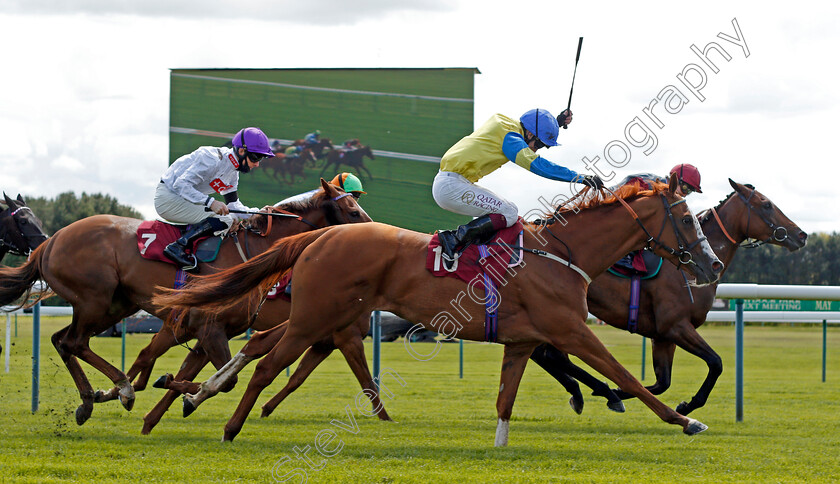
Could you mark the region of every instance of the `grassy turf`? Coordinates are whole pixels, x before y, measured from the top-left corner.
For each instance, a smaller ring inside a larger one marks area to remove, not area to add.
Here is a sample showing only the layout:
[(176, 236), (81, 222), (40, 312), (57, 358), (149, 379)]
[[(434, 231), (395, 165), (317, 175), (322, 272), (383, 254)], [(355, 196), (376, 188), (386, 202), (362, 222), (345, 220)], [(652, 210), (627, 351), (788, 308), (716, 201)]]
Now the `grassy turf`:
[[(638, 401), (628, 401), (626, 414), (610, 413), (600, 399), (589, 396), (582, 416), (572, 413), (563, 389), (533, 364), (528, 366), (514, 410), (509, 447), (492, 448), (501, 346), (466, 342), (464, 379), (458, 379), (458, 344), (446, 344), (432, 361), (415, 362), (401, 343), (383, 344), (383, 366), (398, 372), (406, 386), (385, 378), (395, 398), (384, 402), (395, 423), (383, 423), (362, 414), (353, 401), (359, 390), (340, 355), (334, 355), (268, 419), (260, 419), (257, 407), (234, 443), (221, 444), (222, 428), (240, 397), (252, 367), (247, 368), (235, 390), (207, 402), (187, 420), (180, 418), (180, 401), (149, 437), (139, 435), (143, 417), (163, 392), (153, 389), (140, 393), (134, 410), (129, 414), (116, 402), (98, 405), (89, 423), (77, 428), (72, 414), (79, 401), (69, 376), (49, 343), (49, 335), (66, 322), (66, 318), (43, 318), (40, 411), (30, 415), (31, 326), (28, 318), (20, 317), (18, 338), (13, 338), (11, 373), (0, 373), (0, 482), (118, 481), (149, 482), (271, 481), (273, 466), (280, 477), (296, 468), (307, 469), (309, 482), (823, 482), (840, 480), (840, 461), (835, 453), (840, 443), (840, 377), (836, 372), (836, 344), (830, 345), (828, 382), (821, 384), (821, 332), (818, 328), (752, 327), (746, 328), (745, 421), (734, 422), (734, 338), (731, 326), (701, 327), (701, 333), (723, 357), (725, 370), (706, 407), (691, 415), (709, 425), (710, 430), (690, 438), (678, 428), (661, 422)], [(672, 386), (662, 400), (672, 406), (694, 394), (706, 372), (703, 363), (678, 350)], [(639, 338), (610, 328), (592, 327), (614, 355), (638, 376), (641, 358)], [(94, 338), (92, 348), (119, 366), (121, 341), (117, 338)], [(155, 374), (176, 370), (186, 350), (177, 348), (159, 362)], [(336, 439), (321, 448), (337, 453), (330, 457), (320, 456), (314, 448), (317, 436), (324, 430), (335, 430)], [(149, 335), (129, 335), (128, 354), (134, 356), (149, 339)], [(261, 405), (288, 380), (283, 372), (257, 402)], [(295, 458), (295, 449), (308, 447), (316, 471)], [(355, 434), (331, 425), (333, 419), (349, 424), (348, 410), (359, 427)], [(95, 389), (107, 386), (103, 376), (88, 372)], [(429, 352), (432, 346), (416, 344), (418, 352)], [(835, 342), (839, 331), (831, 329), (828, 342)], [(648, 365), (646, 383), (652, 383), (652, 369)], [(233, 341), (234, 351), (244, 342)]]

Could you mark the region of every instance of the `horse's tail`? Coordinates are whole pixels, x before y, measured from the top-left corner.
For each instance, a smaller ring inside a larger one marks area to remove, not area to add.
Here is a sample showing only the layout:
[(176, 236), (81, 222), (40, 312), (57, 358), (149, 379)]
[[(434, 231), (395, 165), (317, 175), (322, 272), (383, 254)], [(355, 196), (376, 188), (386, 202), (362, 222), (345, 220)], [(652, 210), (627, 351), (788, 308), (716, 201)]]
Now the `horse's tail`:
[[(0, 306), (5, 305), (16, 304), (16, 309), (25, 306), (32, 292), (34, 283), (41, 277), (41, 265), (42, 257), (49, 243), (43, 243), (31, 253), (27, 262), (21, 266), (17, 267), (12, 267), (0, 266)], [(35, 301), (40, 300), (49, 295), (49, 291), (42, 291)]]
[(216, 312), (226, 310), (246, 300), (253, 301), (255, 287), (259, 289), (259, 301), (270, 290), (295, 263), (300, 254), (311, 244), (333, 227), (326, 227), (321, 229), (291, 236), (276, 241), (268, 250), (246, 262), (217, 273), (206, 276), (198, 276), (181, 289), (171, 289), (158, 286), (158, 294), (151, 299), (153, 304), (180, 312), (188, 310), (192, 307), (200, 307), (201, 311)]

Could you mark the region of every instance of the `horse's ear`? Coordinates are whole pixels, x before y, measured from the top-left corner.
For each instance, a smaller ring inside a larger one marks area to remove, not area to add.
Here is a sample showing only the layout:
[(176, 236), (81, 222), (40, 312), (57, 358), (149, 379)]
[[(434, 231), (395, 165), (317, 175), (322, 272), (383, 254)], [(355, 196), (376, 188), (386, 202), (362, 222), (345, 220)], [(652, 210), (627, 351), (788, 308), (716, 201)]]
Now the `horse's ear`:
[(25, 204), (25, 202), (21, 195), (19, 193), (17, 196), (17, 200), (24, 204)]
[(669, 180), (669, 191), (672, 193), (676, 193), (676, 192), (678, 185), (678, 179), (676, 173), (672, 173)]
[(728, 180), (730, 184), (736, 191), (740, 191), (739, 189), (740, 185), (736, 182), (734, 182), (730, 177)]
[(3, 195), (5, 199), (6, 203), (9, 207), (11, 207), (13, 206), (13, 202), (3, 191)]
[(329, 197), (329, 198), (333, 198), (338, 194), (336, 188), (325, 180), (326, 179), (321, 178), (320, 180), (322, 187), (324, 191)]

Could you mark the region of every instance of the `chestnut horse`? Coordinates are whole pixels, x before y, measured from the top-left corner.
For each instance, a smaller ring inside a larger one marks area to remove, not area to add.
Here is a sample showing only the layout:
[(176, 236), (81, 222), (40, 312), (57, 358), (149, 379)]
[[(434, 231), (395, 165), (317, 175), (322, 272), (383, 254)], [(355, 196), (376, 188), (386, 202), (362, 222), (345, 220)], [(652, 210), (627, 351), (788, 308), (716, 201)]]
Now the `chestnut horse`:
[[(497, 341), (505, 345), (497, 407), (498, 419), (495, 445), (506, 445), (513, 402), (528, 358), (539, 343), (548, 342), (577, 356), (649, 406), (664, 421), (681, 426), (688, 435), (706, 430), (704, 424), (676, 413), (654, 397), (617, 362), (586, 325), (586, 292), (591, 276), (605, 271), (611, 263), (630, 251), (648, 246), (675, 264), (682, 264), (704, 285), (715, 280), (722, 267), (703, 236), (696, 218), (675, 192), (678, 180), (672, 175), (669, 185), (657, 184), (652, 191), (625, 185), (612, 197), (586, 189), (577, 204), (555, 211), (552, 219), (564, 222), (552, 230), (549, 221), (528, 225), (524, 245), (542, 249), (525, 249), (538, 257), (514, 271), (499, 292), (498, 316), (505, 324), (499, 328)], [(225, 428), (224, 440), (231, 440), (239, 433), (260, 392), (309, 346), (353, 322), (361, 315), (375, 308), (390, 311), (404, 318), (463, 339), (484, 341), (484, 301), (475, 302), (465, 297), (465, 284), (454, 278), (437, 278), (424, 268), (430, 236), (380, 223), (340, 226), (287, 238), (251, 261), (196, 281), (179, 291), (164, 289), (154, 300), (155, 304), (183, 310), (196, 305), (211, 311), (238, 305), (247, 299), (252, 305), (287, 269), (294, 267), (292, 308), (285, 333), (258, 365), (237, 409)], [(219, 386), (255, 357), (245, 348), (200, 387), (198, 394), (184, 398), (193, 407), (217, 391)], [(470, 319), (462, 324), (446, 311), (445, 301), (454, 301)], [(661, 226), (658, 232), (646, 228)]]
[(6, 208), (0, 211), (0, 262), (7, 252), (25, 257), (48, 238), (43, 230), (42, 223), (28, 206), (19, 193), (16, 199), (11, 199), (4, 193)]
[[(695, 289), (687, 288), (683, 276), (675, 266), (664, 265), (657, 277), (641, 282), (638, 316), (635, 332), (652, 340), (652, 354), (656, 383), (646, 388), (654, 395), (659, 395), (669, 388), (674, 354), (676, 346), (702, 359), (708, 365), (708, 373), (698, 392), (688, 402), (682, 401), (675, 410), (684, 416), (705, 404), (722, 370), (721, 358), (696, 331), (704, 323), (714, 301), (717, 283)], [(806, 245), (807, 234), (788, 218), (772, 201), (749, 185), (741, 185), (729, 179), (734, 191), (715, 207), (698, 214), (701, 226), (716, 254), (728, 267), (741, 243), (750, 238), (760, 242), (748, 242), (745, 247), (754, 247), (764, 243), (770, 243), (795, 251)], [(594, 390), (594, 395), (607, 397), (609, 408), (620, 411), (624, 409), (619, 399), (633, 398), (630, 394), (616, 389), (612, 395), (607, 384), (590, 375), (569, 361), (568, 356), (550, 345), (539, 345), (531, 358), (556, 378), (572, 395), (569, 403), (578, 414), (583, 410), (583, 399), (574, 377)], [(630, 290), (630, 280), (607, 272), (592, 280), (587, 296), (589, 311), (604, 322), (622, 330), (628, 330)]]
[(330, 166), (334, 166), (336, 171), (340, 173), (339, 166), (346, 165), (353, 168), (353, 171), (361, 175), (361, 170), (367, 174), (369, 179), (373, 179), (372, 174), (364, 164), (364, 158), (365, 156), (371, 159), (376, 159), (369, 145), (352, 150), (345, 150), (339, 149), (330, 151), (327, 156), (327, 161), (322, 170), (320, 176), (323, 176)]
[[(181, 325), (177, 331), (170, 330), (157, 333), (149, 347), (140, 356), (130, 372), (132, 379), (89, 349), (89, 338), (141, 309), (165, 319), (169, 313), (151, 304), (151, 297), (155, 286), (172, 286), (177, 271), (174, 265), (145, 259), (139, 254), (136, 231), (141, 220), (109, 215), (96, 215), (73, 223), (60, 230), (32, 253), (28, 262), (19, 268), (0, 267), (0, 305), (8, 304), (29, 293), (37, 279), (43, 279), (52, 291), (74, 305), (71, 324), (53, 335), (52, 341), (69, 371), (80, 393), (82, 401), (76, 412), (76, 421), (80, 426), (90, 417), (94, 403), (118, 397), (125, 408), (130, 410), (134, 404), (135, 390), (131, 383), (133, 376), (145, 368), (135, 386), (138, 390), (146, 387), (154, 358), (170, 347), (194, 337), (199, 338), (199, 345), (187, 357), (189, 371), (198, 372), (208, 359), (220, 368), (230, 357), (228, 338), (245, 330), (247, 326), (238, 312), (211, 318), (213, 325), (198, 317), (189, 318), (189, 325)], [(352, 196), (321, 179), (321, 188), (308, 203), (293, 203), (283, 207), (298, 217), (275, 220), (269, 232), (268, 215), (255, 215), (248, 220), (254, 230), (268, 236), (255, 236), (242, 229), (237, 234), (246, 256), (264, 251), (276, 240), (289, 235), (330, 225), (371, 220)], [(229, 242), (222, 244), (215, 262), (200, 264), (200, 271), (206, 274), (243, 261), (238, 248)], [(80, 358), (107, 376), (116, 386), (117, 390), (94, 392), (77, 359)], [(287, 307), (257, 317), (253, 324), (263, 328), (275, 326), (279, 314), (289, 314)]]

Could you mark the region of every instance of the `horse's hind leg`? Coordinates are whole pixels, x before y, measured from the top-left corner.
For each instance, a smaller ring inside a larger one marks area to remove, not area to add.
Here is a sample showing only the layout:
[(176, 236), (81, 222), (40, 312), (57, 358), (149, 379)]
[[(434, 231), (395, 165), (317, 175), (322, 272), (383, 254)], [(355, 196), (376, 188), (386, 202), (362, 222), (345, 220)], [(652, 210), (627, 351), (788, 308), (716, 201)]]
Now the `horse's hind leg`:
[(57, 332), (52, 335), (51, 340), (53, 345), (56, 349), (66, 366), (76, 386), (79, 391), (82, 403), (77, 409), (75, 413), (76, 421), (78, 425), (84, 424), (91, 416), (94, 404), (94, 391), (78, 361), (63, 343), (63, 339), (70, 329), (70, 325)]
[[(379, 388), (374, 382), (367, 363), (365, 356), (363, 340), (363, 333), (367, 333), (367, 329), (361, 330), (358, 326), (354, 325), (334, 335), (336, 343), (361, 386), (364, 393), (370, 398), (373, 410), (377, 415), (380, 420), (387, 421), (392, 420), (385, 410), (380, 398)], [(363, 316), (369, 320), (369, 313)]]
[(189, 415), (204, 401), (216, 395), (227, 382), (238, 374), (248, 363), (269, 353), (285, 333), (288, 326), (288, 321), (268, 330), (254, 333), (251, 338), (233, 358), (206, 381), (200, 385), (199, 391), (194, 394), (186, 394), (184, 398), (183, 411), (184, 417)]
[(518, 388), (530, 355), (531, 355), (535, 346), (531, 343), (506, 344), (504, 348), (504, 355), (501, 373), (499, 393), (497, 399), (497, 405), (498, 420), (495, 439), (495, 446), (506, 446), (508, 442), (509, 422)]
[(240, 432), (246, 418), (256, 402), (259, 395), (276, 377), (282, 369), (292, 364), (313, 342), (311, 336), (296, 334), (287, 332), (277, 345), (257, 364), (254, 373), (242, 398), (233, 415), (226, 425), (223, 440), (230, 441)]
[[(154, 335), (151, 341), (147, 346), (143, 348), (126, 374), (130, 381), (134, 381), (133, 386), (135, 392), (141, 391), (145, 389), (157, 359), (172, 347), (179, 343), (171, 329), (164, 327), (161, 331)], [(120, 387), (114, 387), (107, 391), (100, 390), (96, 392), (95, 399), (96, 403), (104, 402), (114, 400), (119, 396)], [(180, 340), (185, 341), (188, 337), (184, 336)], [(139, 378), (135, 380), (139, 373)]]
[[(654, 384), (645, 388), (654, 395), (659, 395), (663, 393), (670, 387), (672, 366), (676, 345), (669, 341), (653, 340), (652, 349), (652, 358), (656, 380)], [(619, 389), (614, 389), (614, 392), (622, 399), (627, 399), (634, 398), (634, 395), (630, 394)]]
[[(156, 405), (144, 417), (144, 424), (141, 433), (145, 435), (149, 434), (158, 423), (164, 414), (181, 393), (180, 391), (170, 388)], [(198, 344), (193, 350), (189, 352), (175, 378), (181, 380), (194, 378), (209, 361), (209, 357)]]
[(327, 358), (336, 347), (331, 343), (321, 343), (314, 345), (307, 350), (284, 388), (262, 406), (261, 418), (268, 417), (285, 398), (299, 388), (317, 366)]

